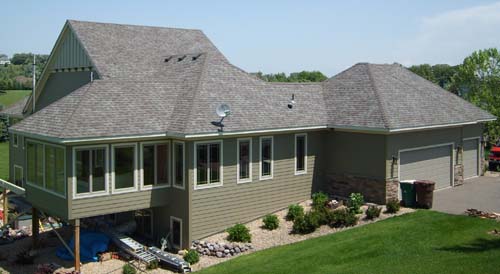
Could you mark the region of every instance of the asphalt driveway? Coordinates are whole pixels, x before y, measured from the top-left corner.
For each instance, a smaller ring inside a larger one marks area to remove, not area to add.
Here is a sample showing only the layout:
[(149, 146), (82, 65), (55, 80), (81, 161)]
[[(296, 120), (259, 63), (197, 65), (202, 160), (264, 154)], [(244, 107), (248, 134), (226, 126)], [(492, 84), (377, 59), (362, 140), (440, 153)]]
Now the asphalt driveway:
[(454, 214), (463, 214), (466, 209), (473, 208), (484, 211), (500, 213), (500, 177), (480, 177), (472, 179), (466, 180), (463, 185), (434, 192), (433, 210)]

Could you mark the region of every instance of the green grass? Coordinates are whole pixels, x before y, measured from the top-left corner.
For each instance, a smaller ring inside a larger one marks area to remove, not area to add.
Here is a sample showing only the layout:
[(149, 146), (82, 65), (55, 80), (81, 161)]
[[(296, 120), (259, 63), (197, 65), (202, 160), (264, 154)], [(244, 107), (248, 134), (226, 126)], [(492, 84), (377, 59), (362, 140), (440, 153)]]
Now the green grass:
[(6, 93), (0, 93), (0, 104), (5, 106), (3, 107), (7, 107), (15, 103), (20, 100), (29, 95), (31, 91), (27, 90), (7, 90)]
[(3, 142), (1, 143), (0, 144), (0, 179), (8, 180), (9, 178), (9, 143), (7, 142)]
[(275, 273), (284, 273), (288, 274), (301, 273), (445, 273), (499, 273), (500, 265), (500, 237), (487, 234), (494, 228), (500, 229), (500, 223), (494, 221), (422, 210), (414, 213), (396, 217), (361, 227), (293, 244), (270, 249), (242, 256), (199, 272), (200, 274)]

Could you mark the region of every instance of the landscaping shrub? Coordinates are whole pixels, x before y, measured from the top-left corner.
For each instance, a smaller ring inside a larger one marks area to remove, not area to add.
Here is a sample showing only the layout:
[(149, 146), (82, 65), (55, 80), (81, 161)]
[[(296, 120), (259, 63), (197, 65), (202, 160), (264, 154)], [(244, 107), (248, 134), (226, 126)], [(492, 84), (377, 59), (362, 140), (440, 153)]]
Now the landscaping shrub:
[(357, 224), (358, 218), (355, 213), (350, 210), (346, 208), (340, 208), (329, 212), (327, 216), (329, 225), (333, 227), (352, 226), (356, 224)]
[(379, 217), (381, 212), (381, 208), (374, 205), (370, 205), (367, 209), (365, 213), (366, 215), (366, 219), (374, 219)]
[(279, 226), (279, 220), (277, 216), (273, 214), (267, 214), (263, 219), (263, 228), (270, 230), (273, 230), (278, 228)]
[(349, 198), (348, 204), (349, 210), (356, 214), (358, 214), (362, 213), (361, 208), (360, 210), (361, 207), (364, 203), (364, 198), (362, 194), (360, 193), (351, 193)]
[(153, 270), (158, 268), (159, 266), (159, 261), (155, 260), (151, 262), (147, 265), (147, 269), (149, 270)]
[(328, 195), (322, 192), (317, 192), (312, 195), (312, 205), (313, 209), (320, 210), (326, 207), (329, 199)]
[(125, 274), (136, 274), (137, 272), (135, 268), (129, 264), (125, 264), (122, 269), (122, 273)]
[(313, 212), (309, 212), (302, 216), (299, 216), (295, 218), (293, 225), (293, 232), (299, 234), (308, 234), (314, 232), (319, 225), (319, 216)]
[(183, 259), (187, 262), (192, 265), (197, 263), (198, 261), (199, 263), (199, 254), (195, 249), (191, 249), (187, 251), (183, 257)]
[(286, 216), (286, 220), (290, 221), (294, 221), (297, 217), (305, 215), (304, 214), (304, 208), (300, 205), (296, 204), (295, 204), (288, 206), (288, 212)]
[(388, 201), (387, 200), (386, 207), (386, 212), (389, 213), (397, 213), (400, 209), (400, 204), (398, 200), (396, 199), (392, 199)]
[(249, 230), (245, 225), (241, 224), (237, 224), (227, 229), (228, 235), (227, 239), (232, 242), (251, 242), (251, 235)]

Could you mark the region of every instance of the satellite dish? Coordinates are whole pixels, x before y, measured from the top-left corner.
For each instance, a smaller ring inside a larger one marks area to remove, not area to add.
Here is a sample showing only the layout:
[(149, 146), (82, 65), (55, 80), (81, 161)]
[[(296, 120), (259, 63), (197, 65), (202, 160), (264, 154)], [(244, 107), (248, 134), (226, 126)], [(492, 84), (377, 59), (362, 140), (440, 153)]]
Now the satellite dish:
[(224, 118), (230, 115), (231, 113), (229, 106), (226, 104), (220, 104), (216, 109), (216, 113), (219, 117)]

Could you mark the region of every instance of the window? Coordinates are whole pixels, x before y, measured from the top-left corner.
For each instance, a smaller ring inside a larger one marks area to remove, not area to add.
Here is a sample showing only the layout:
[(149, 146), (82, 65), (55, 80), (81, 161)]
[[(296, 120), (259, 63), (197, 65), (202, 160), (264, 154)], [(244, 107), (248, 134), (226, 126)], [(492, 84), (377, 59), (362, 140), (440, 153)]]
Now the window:
[(195, 143), (195, 188), (201, 188), (214, 186), (218, 186), (222, 185), (222, 152), (222, 141), (215, 141), (217, 142), (203, 143)]
[(154, 186), (165, 186), (169, 185), (170, 172), (169, 169), (169, 160), (170, 154), (169, 143), (146, 144), (142, 144), (141, 149), (141, 169), (142, 187), (148, 188)]
[(31, 184), (48, 190), (57, 194), (64, 195), (66, 190), (65, 167), (65, 152), (64, 148), (41, 143), (28, 142), (27, 147), (27, 175), (28, 173), (27, 181)]
[(74, 153), (74, 190), (75, 196), (86, 196), (98, 194), (107, 194), (107, 146), (101, 146), (99, 147), (75, 148)]
[(172, 239), (171, 239), (173, 246), (177, 248), (181, 248), (182, 246), (182, 219), (175, 217), (171, 216), (170, 219), (170, 227), (171, 235)]
[(22, 187), (24, 187), (24, 178), (23, 169), (21, 166), (15, 165), (14, 166), (14, 176), (13, 180), (16, 185)]
[(173, 173), (174, 181), (173, 183), (174, 187), (184, 189), (184, 176), (185, 172), (184, 157), (184, 143), (180, 142), (174, 142), (173, 145), (173, 162), (174, 166), (173, 170), (174, 174)]
[(17, 134), (13, 134), (12, 136), (13, 142), (13, 147), (16, 147), (17, 149), (19, 142), (19, 136)]
[(136, 144), (121, 144), (117, 145), (112, 145), (112, 177), (113, 191), (116, 192), (134, 190), (137, 188), (137, 184), (136, 179), (137, 177), (136, 172), (137, 162), (136, 158), (137, 154), (137, 148)]
[(295, 173), (296, 175), (300, 174), (304, 174), (307, 173), (307, 135), (305, 134), (296, 134), (295, 137)]
[(273, 177), (273, 137), (261, 137), (260, 140), (260, 178), (261, 180), (268, 179), (272, 179)]
[(153, 236), (153, 216), (152, 218), (153, 213), (152, 210), (148, 209), (143, 209), (145, 210), (139, 210), (135, 211), (135, 219), (137, 227), (136, 231), (139, 235), (144, 236), (147, 238), (152, 238)]
[(243, 139), (238, 139), (237, 144), (237, 154), (238, 160), (237, 164), (238, 182), (239, 183), (251, 182), (252, 178), (251, 174), (252, 166), (252, 142), (251, 138), (247, 138)]

